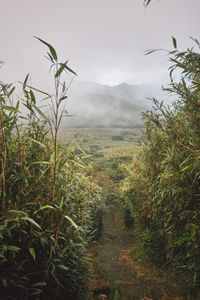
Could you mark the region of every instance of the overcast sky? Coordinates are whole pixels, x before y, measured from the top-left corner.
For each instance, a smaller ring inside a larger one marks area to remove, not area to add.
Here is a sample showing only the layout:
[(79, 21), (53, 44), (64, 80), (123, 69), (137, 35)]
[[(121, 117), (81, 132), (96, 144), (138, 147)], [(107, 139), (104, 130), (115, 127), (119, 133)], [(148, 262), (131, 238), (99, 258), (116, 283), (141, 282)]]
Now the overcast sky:
[(1, 15), (0, 20), (1, 41), (0, 46), (0, 59), (6, 63), (0, 70), (0, 80), (12, 82), (23, 80), (30, 71), (34, 83), (45, 82), (46, 72), (48, 65), (44, 57), (46, 50), (45, 46), (32, 37), (37, 36), (51, 43), (56, 49), (61, 59), (69, 59), (69, 66), (79, 74), (78, 79), (84, 81), (93, 81), (105, 84), (113, 85), (125, 82), (132, 84), (161, 84), (168, 81), (168, 65), (166, 53), (158, 53), (146, 56), (144, 54), (145, 50), (161, 48), (172, 49), (171, 35), (176, 38), (180, 49), (188, 48), (193, 44), (189, 36), (199, 39), (200, 21), (199, 15), (200, 9), (200, 0), (152, 0), (151, 4), (145, 9), (142, 0), (35, 0), (0, 0)]

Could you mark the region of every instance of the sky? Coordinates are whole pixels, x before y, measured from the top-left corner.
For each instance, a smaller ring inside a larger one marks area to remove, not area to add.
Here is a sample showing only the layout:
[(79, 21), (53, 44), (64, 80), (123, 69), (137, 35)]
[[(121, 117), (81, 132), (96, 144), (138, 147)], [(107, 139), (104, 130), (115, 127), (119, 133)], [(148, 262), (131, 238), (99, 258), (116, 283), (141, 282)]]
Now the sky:
[(90, 81), (110, 85), (115, 85), (125, 82), (129, 84), (164, 84), (169, 81), (168, 69), (169, 64), (166, 52), (157, 52), (151, 55), (145, 56), (145, 51), (149, 49), (173, 49), (171, 35), (177, 39), (178, 48), (182, 50), (192, 46), (193, 42), (188, 36), (199, 39), (200, 17), (199, 19), (200, 5), (200, 0), (153, 0), (146, 9), (143, 4), (143, 0), (38, 0), (0, 0), (1, 13), (0, 24), (1, 41), (0, 46), (0, 61), (6, 62), (0, 70), (0, 80), (7, 82), (23, 81), (27, 73), (30, 73), (33, 83), (45, 86), (48, 76), (49, 62), (44, 58), (47, 48), (33, 37), (36, 36), (52, 44), (56, 50), (61, 61), (69, 60), (69, 66), (78, 73), (78, 81)]

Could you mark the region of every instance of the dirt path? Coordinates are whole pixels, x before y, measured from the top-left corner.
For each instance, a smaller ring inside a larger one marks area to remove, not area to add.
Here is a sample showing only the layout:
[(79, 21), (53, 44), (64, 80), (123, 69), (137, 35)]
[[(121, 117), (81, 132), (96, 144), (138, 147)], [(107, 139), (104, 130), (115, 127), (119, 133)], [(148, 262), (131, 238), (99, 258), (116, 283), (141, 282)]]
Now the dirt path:
[(117, 214), (112, 211), (114, 210), (109, 210), (105, 216), (103, 222), (103, 231), (102, 236), (96, 250), (96, 257), (94, 257), (94, 262), (96, 271), (93, 274), (94, 281), (90, 285), (90, 299), (100, 299), (123, 300), (180, 300), (184, 298), (178, 297), (176, 288), (171, 284), (164, 282), (160, 279), (143, 273), (140, 266), (130, 258), (129, 254), (135, 241), (134, 235), (127, 231), (120, 229), (119, 222)]

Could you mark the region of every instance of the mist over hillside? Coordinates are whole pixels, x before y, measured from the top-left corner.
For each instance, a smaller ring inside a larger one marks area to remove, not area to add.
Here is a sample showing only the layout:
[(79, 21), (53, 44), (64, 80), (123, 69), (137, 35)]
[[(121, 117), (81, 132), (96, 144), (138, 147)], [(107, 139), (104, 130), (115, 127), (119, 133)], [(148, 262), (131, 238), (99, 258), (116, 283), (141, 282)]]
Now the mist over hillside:
[(154, 87), (146, 85), (128, 85), (126, 82), (116, 86), (110, 86), (87, 82), (83, 82), (75, 81), (69, 89), (69, 101), (67, 107), (70, 114), (76, 115), (76, 117), (67, 118), (63, 123), (63, 126), (78, 127), (143, 127), (143, 122), (141, 117), (141, 113), (152, 108), (152, 102), (147, 98), (159, 96), (159, 90)]

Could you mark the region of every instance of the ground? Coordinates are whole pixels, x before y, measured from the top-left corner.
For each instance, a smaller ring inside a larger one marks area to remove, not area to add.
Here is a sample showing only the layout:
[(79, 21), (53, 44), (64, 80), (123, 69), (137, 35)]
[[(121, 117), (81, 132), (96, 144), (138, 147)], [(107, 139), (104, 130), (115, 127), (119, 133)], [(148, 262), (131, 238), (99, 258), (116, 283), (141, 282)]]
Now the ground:
[(124, 229), (120, 221), (119, 212), (118, 214), (116, 208), (112, 206), (108, 210), (103, 221), (103, 231), (102, 236), (98, 242), (91, 249), (93, 260), (93, 262), (91, 270), (92, 276), (89, 287), (90, 300), (97, 299), (126, 300), (182, 300), (183, 298), (179, 297), (180, 292), (176, 286), (172, 283), (153, 275), (149, 269), (145, 271), (144, 268), (139, 265), (130, 254), (133, 246), (136, 242), (134, 233)]

